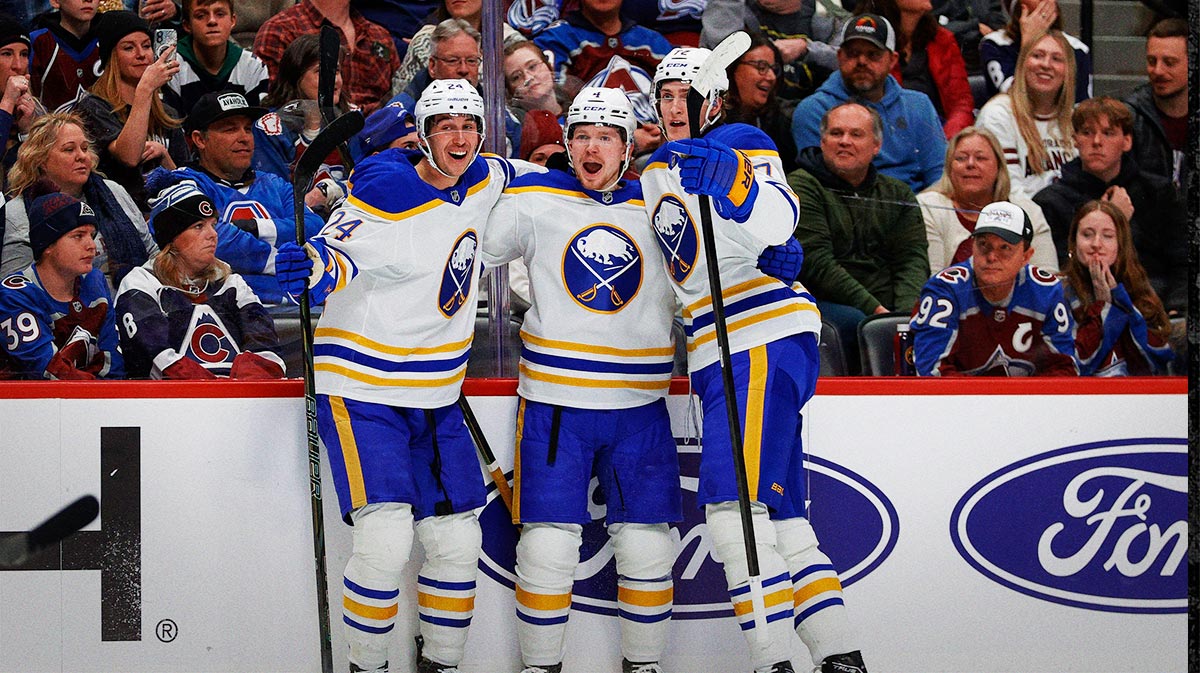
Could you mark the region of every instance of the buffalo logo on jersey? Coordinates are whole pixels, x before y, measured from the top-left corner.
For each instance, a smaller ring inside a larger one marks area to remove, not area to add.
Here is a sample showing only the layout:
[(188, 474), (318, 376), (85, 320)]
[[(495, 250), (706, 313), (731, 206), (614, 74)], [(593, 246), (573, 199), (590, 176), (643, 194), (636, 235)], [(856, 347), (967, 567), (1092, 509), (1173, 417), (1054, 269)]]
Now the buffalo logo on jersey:
[(995, 471), (970, 488), (953, 509), (950, 525), (951, 539), (962, 558), (984, 576), (1012, 590), (1046, 601), (1090, 610), (1148, 614), (1181, 613), (1188, 609), (1188, 446), (1185, 438), (1130, 438), (1071, 446), (1032, 456)]
[(616, 227), (608, 224), (595, 224), (576, 233), (569, 242), (563, 258), (562, 271), (565, 287), (574, 300), (585, 309), (605, 313), (614, 313), (621, 310), (639, 291), (642, 279), (642, 255), (632, 237)]
[[(843, 588), (859, 580), (880, 566), (892, 551), (898, 538), (898, 515), (885, 495), (861, 476), (823, 459), (806, 455), (812, 498), (817, 503), (837, 503), (821, 509), (813, 524), (822, 547), (838, 571)], [(722, 565), (713, 557), (702, 508), (697, 506), (695, 488), (699, 472), (699, 448), (694, 438), (677, 438), (682, 476), (684, 521), (670, 525), (679, 551), (673, 567), (674, 589), (674, 619), (714, 619), (732, 616)], [(604, 522), (606, 509), (596, 478), (589, 485), (589, 512), (593, 521), (584, 527), (578, 570), (572, 594), (572, 609), (615, 617), (617, 610), (616, 563)], [(515, 549), (518, 533), (494, 486), (489, 486), (489, 501), (479, 517), (484, 531), (481, 567), (486, 576), (511, 589), (515, 586)]]
[(194, 360), (215, 373), (227, 373), (239, 349), (218, 315), (208, 305), (195, 305), (192, 318), (180, 349), (184, 356)]
[(698, 239), (695, 223), (683, 202), (678, 197), (668, 194), (661, 199), (655, 208), (652, 219), (653, 229), (666, 260), (669, 274), (676, 283), (683, 283), (691, 272), (696, 262), (698, 251)]
[(466, 302), (471, 293), (478, 242), (475, 230), (468, 230), (455, 241), (445, 266), (438, 296), (438, 308), (445, 317), (452, 318)]

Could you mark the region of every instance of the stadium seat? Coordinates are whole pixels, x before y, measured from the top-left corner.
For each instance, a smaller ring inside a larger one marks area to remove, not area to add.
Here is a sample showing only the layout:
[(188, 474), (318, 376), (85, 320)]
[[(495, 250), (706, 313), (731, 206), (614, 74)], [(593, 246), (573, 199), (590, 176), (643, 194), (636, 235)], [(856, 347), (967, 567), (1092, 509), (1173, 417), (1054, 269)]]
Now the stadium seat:
[(841, 341), (835, 328), (822, 320), (822, 327), (819, 344), (820, 361), (819, 376), (846, 376), (848, 368)]
[(861, 322), (858, 328), (858, 335), (863, 374), (869, 376), (895, 376), (895, 349), (896, 325), (908, 322), (910, 315), (902, 311), (869, 316)]

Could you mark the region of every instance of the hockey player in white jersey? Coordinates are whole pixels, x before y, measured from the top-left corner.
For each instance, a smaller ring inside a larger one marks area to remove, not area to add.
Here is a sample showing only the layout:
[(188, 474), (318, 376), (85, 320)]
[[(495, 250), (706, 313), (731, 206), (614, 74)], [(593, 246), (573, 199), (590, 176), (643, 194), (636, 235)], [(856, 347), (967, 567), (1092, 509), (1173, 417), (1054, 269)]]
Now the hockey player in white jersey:
[[(854, 673), (866, 670), (849, 629), (837, 573), (822, 552), (806, 516), (800, 410), (813, 393), (818, 370), (817, 336), (822, 325), (813, 298), (801, 286), (790, 286), (756, 268), (763, 249), (787, 242), (798, 220), (798, 200), (786, 182), (775, 144), (758, 129), (744, 124), (720, 125), (727, 80), (714, 88), (701, 108), (700, 136), (692, 139), (686, 102), (690, 85), (710, 53), (707, 49), (676, 48), (658, 65), (653, 84), (655, 107), (668, 142), (655, 153), (641, 176), (645, 202), (684, 314), (691, 384), (702, 405), (704, 421), (698, 501), (704, 505), (715, 556), (723, 563), (731, 599), (750, 648), (752, 664), (756, 672), (791, 673), (789, 631), (795, 626), (820, 672)], [(700, 231), (698, 194), (710, 195), (733, 370), (766, 615), (764, 628), (755, 618), (738, 506), (738, 497), (708, 279), (708, 269)]]
[(676, 303), (645, 214), (640, 184), (622, 179), (630, 160), (637, 123), (627, 96), (621, 89), (586, 87), (575, 97), (566, 117), (567, 152), (571, 170), (527, 174), (513, 181), (493, 212), (483, 244), (484, 264), (493, 265), (521, 258), (529, 269), (532, 303), (524, 319), (519, 377), (518, 445), (513, 519), (524, 527), (517, 548), (517, 630), (525, 673), (557, 673), (562, 670), (564, 641), (584, 524), (591, 522), (588, 505), (590, 479), (596, 475), (607, 504), (606, 520), (617, 564), (618, 605), (624, 673), (659, 673), (673, 606), (672, 568), (677, 550), (667, 523), (682, 519), (678, 458), (665, 402), (673, 366), (672, 322)]
[(277, 274), (286, 291), (297, 295), (308, 285), (315, 303), (327, 296), (314, 343), (319, 435), (328, 452), (342, 515), (353, 527), (353, 553), (345, 569), (343, 611), (351, 671), (387, 671), (387, 649), (397, 612), (400, 576), (411, 550), (414, 527), (427, 555), (418, 575), (418, 673), (454, 673), (462, 658), (473, 611), (481, 533), (475, 510), (485, 504), (485, 490), (475, 451), (457, 404), (475, 324), (480, 242), (489, 214), (511, 176), (512, 167), (505, 161), (478, 155), (484, 131), (484, 103), (474, 87), (462, 80), (438, 80), (426, 88), (414, 110), (421, 151), (389, 149), (363, 160), (350, 177), (350, 195), (323, 230), (303, 248), (285, 244), (278, 253)]

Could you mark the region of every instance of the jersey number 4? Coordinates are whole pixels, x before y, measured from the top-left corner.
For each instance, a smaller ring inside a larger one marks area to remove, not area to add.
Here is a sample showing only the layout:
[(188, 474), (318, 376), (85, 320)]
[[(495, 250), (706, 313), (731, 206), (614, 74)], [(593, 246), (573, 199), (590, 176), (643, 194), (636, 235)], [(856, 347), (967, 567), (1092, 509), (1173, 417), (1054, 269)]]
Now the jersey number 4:
[(334, 240), (343, 241), (349, 239), (356, 228), (362, 224), (362, 220), (358, 219), (347, 219), (344, 212), (337, 212), (334, 217), (326, 226), (324, 232), (337, 232), (331, 236)]

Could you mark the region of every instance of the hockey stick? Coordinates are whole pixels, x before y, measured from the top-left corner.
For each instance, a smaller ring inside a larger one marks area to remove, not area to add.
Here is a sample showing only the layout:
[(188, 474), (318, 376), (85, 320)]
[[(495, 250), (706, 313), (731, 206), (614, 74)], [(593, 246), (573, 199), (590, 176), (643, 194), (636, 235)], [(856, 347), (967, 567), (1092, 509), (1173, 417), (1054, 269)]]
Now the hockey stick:
[[(321, 499), (320, 453), (316, 411), (315, 386), (315, 374), (313, 358), (313, 339), (309, 293), (306, 289), (299, 298), (304, 370), (305, 409), (310, 486), (310, 495), (320, 638), (322, 673), (332, 673), (333, 667), (322, 504)], [(324, 159), (336, 146), (360, 131), (365, 123), (359, 111), (352, 111), (334, 120), (320, 132), (297, 162), (293, 175), (293, 200), (297, 245), (305, 246), (304, 219), (304, 194), (308, 191), (309, 185)]]
[[(739, 409), (733, 375), (733, 369), (715, 241), (709, 195), (699, 194), (698, 198), (704, 248), (720, 362), (725, 403), (737, 483), (738, 499), (749, 578), (750, 595), (754, 618), (755, 636), (760, 642), (766, 639), (766, 609), (752, 516)], [(727, 37), (715, 47), (691, 83), (687, 103), (691, 136), (700, 138), (701, 124), (700, 115), (703, 106), (719, 77), (724, 75), (727, 67), (743, 54), (750, 45), (750, 38), (745, 32), (737, 31)]]
[(28, 558), (61, 541), (95, 520), (99, 513), (99, 504), (95, 497), (87, 495), (78, 499), (29, 532), (13, 534), (0, 541), (0, 567), (13, 567), (23, 564)]
[[(325, 125), (333, 123), (335, 111), (333, 98), (341, 50), (340, 38), (337, 29), (326, 22), (321, 28), (319, 36), (319, 61), (317, 101)], [(337, 144), (336, 148), (348, 175), (354, 164), (347, 145), (348, 137)], [(328, 151), (322, 157), (328, 156)]]
[(460, 393), (458, 404), (463, 415), (469, 432), (488, 470), (502, 500), (511, 515), (513, 511), (513, 493), (505, 475), (496, 458), (464, 394)]

